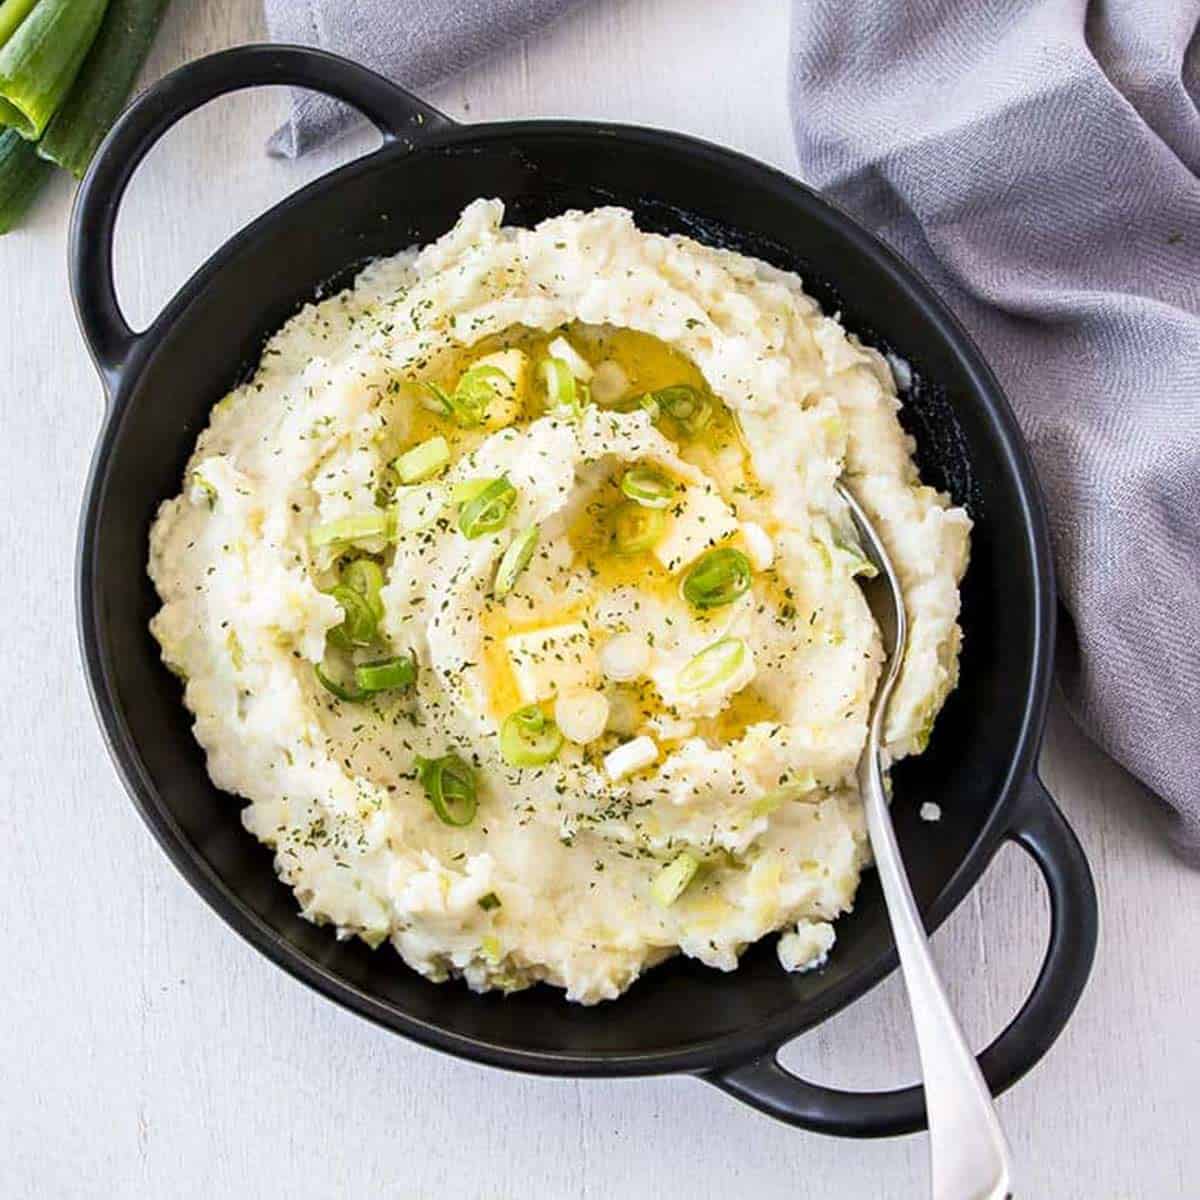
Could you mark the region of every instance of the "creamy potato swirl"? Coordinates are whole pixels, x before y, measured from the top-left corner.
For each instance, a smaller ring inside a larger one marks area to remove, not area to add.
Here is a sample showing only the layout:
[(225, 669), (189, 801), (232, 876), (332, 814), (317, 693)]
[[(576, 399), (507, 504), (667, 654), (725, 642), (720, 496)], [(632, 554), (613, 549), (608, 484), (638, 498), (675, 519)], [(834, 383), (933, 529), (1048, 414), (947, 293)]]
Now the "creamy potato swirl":
[(957, 678), (959, 582), (967, 561), (969, 518), (918, 478), (889, 366), (820, 311), (793, 274), (683, 238), (642, 234), (623, 209), (564, 214), (532, 230), (504, 227), (499, 201), (476, 201), (438, 243), (371, 264), (350, 289), (304, 309), (269, 342), (255, 377), (218, 404), (189, 464), (182, 494), (164, 504), (152, 531), (150, 571), (164, 604), (151, 629), (178, 675), (215, 783), (245, 799), (244, 825), (268, 845), (307, 917), (377, 945), (388, 940), (424, 976), (510, 990), (545, 980), (585, 1003), (618, 996), (647, 967), (678, 951), (729, 971), (746, 945), (777, 929), (782, 966), (800, 970), (822, 963), (870, 857), (854, 775), (883, 652), (858, 580), (870, 570), (833, 483), (845, 477), (881, 528), (905, 584), (912, 639), (886, 730), (891, 759), (924, 749), (936, 714)]

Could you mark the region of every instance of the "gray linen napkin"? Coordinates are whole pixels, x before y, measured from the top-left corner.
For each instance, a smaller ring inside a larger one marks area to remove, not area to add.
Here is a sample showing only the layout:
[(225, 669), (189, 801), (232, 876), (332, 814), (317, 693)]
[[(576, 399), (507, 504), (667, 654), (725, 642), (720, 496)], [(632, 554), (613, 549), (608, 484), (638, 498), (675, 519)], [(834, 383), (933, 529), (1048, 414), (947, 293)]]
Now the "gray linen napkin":
[(793, 8), (791, 100), (803, 174), (869, 224), (923, 273), (973, 333), (1017, 410), (1046, 492), (1063, 604), (1071, 620), (1061, 635), (1059, 679), (1078, 722), (1102, 747), (1174, 807), (1180, 847), (1200, 855), (1200, 113), (1200, 4), (1193, 0), (1011, 0), (983, 5), (935, 0), (800, 0)]
[[(1076, 718), (1100, 745), (1174, 807), (1180, 844), (1200, 857), (1200, 184), (1200, 0), (995, 0), (987, 5), (935, 0), (800, 0), (794, 5), (791, 95), (802, 175), (852, 210), (918, 267), (971, 329), (1018, 410), (1047, 494), (1063, 601), (1071, 619), (1061, 638), (1060, 679)], [(273, 37), (324, 46), (359, 59), (419, 90), (565, 11), (574, 0), (264, 0)], [(299, 154), (342, 130), (350, 118), (328, 101), (303, 97), (271, 146), (277, 153)]]
[[(533, 32), (572, 7), (577, 0), (307, 0), (263, 0), (269, 33), (275, 41), (319, 46), (356, 60), (417, 91), (453, 75), (509, 43)], [(345, 105), (313, 93), (297, 92), (289, 121), (271, 138), (269, 152), (281, 157), (296, 157), (346, 132), (361, 118)]]

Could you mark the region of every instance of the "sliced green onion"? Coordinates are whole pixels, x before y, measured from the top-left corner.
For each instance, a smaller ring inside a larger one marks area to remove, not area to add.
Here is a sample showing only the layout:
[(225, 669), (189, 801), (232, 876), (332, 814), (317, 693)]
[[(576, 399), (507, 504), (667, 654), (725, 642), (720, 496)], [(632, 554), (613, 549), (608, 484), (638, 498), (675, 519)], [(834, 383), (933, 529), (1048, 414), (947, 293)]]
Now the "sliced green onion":
[(167, 6), (167, 0), (109, 0), (102, 24), (78, 76), (65, 101), (54, 115), (38, 145), (38, 154), (69, 171), (78, 178), (82, 177), (96, 149), (122, 109), (139, 75)]
[(440, 415), (449, 417), (453, 415), (453, 410), (449, 393), (437, 384), (427, 380), (422, 385), (427, 393), (421, 397), (421, 404), (428, 410)]
[(747, 653), (745, 643), (739, 638), (727, 638), (712, 644), (693, 657), (679, 672), (676, 683), (680, 690), (688, 692), (701, 692), (720, 686), (732, 679), (744, 665)]
[(362, 692), (369, 693), (409, 687), (415, 680), (417, 673), (416, 662), (410, 656), (394, 656), (387, 658), (357, 665), (354, 672), (355, 683)]
[(500, 750), (503, 758), (510, 766), (521, 767), (539, 766), (553, 760), (562, 748), (564, 737), (556, 724), (535, 704), (517, 710), (509, 715), (502, 724), (500, 735)]
[(651, 883), (650, 888), (651, 895), (656, 902), (663, 907), (669, 907), (676, 902), (694, 878), (700, 865), (699, 860), (685, 850), (660, 870)]
[(341, 582), (358, 593), (367, 600), (377, 621), (382, 620), (384, 613), (384, 607), (381, 597), (381, 591), (384, 584), (384, 575), (379, 565), (369, 558), (359, 558), (348, 564), (342, 572)]
[(480, 495), (494, 480), (486, 479), (469, 479), (452, 485), (450, 492), (450, 502), (455, 505), (465, 505)]
[(309, 532), (309, 543), (315, 548), (334, 544), (374, 538), (390, 538), (394, 531), (394, 520), (391, 513), (386, 512), (357, 513), (314, 526)]
[(445, 824), (457, 827), (469, 826), (477, 811), (478, 803), (475, 776), (471, 767), (457, 754), (451, 753), (435, 759), (416, 758), (418, 778), (437, 816)]
[(710, 401), (690, 385), (680, 384), (663, 388), (649, 394), (648, 398), (658, 410), (676, 421), (690, 434), (695, 435), (710, 422), (713, 414), (713, 407)]
[(0, 235), (8, 232), (17, 226), (40, 191), (52, 174), (52, 165), (38, 157), (34, 144), (21, 137), (15, 129), (0, 129)]
[(652, 468), (642, 467), (635, 467), (625, 473), (621, 481), (621, 490), (628, 498), (645, 507), (656, 509), (665, 509), (670, 505), (677, 492), (676, 485), (663, 473)]
[(640, 394), (633, 392), (603, 405), (610, 411), (621, 413), (630, 413), (641, 408), (651, 412), (652, 419), (658, 415), (658, 410), (651, 397), (647, 394)]
[(644, 506), (634, 501), (625, 501), (613, 513), (613, 536), (617, 551), (624, 555), (634, 555), (651, 549), (662, 538), (666, 525), (666, 518), (661, 510)]
[(338, 584), (329, 593), (342, 608), (345, 615), (342, 623), (330, 632), (336, 643), (342, 646), (367, 646), (373, 643), (376, 637), (378, 620), (373, 606), (366, 596), (346, 584)]
[(705, 423), (711, 415), (711, 404), (691, 385), (682, 384), (671, 386), (652, 392), (654, 399), (666, 414), (681, 422), (698, 422)]
[(539, 532), (537, 526), (530, 526), (517, 534), (505, 551), (498, 566), (493, 589), (495, 597), (501, 598), (508, 594), (518, 577), (531, 560), (538, 540)]
[(539, 369), (545, 384), (549, 408), (565, 407), (578, 414), (580, 409), (576, 379), (568, 364), (561, 358), (552, 357), (542, 360)]
[(441, 436), (435, 436), (406, 451), (394, 460), (393, 466), (402, 484), (414, 484), (424, 481), (441, 472), (450, 462), (450, 451), (446, 439)]
[(494, 892), (489, 892), (478, 899), (477, 903), (480, 908), (485, 911), (492, 911), (497, 908), (501, 907), (501, 901)]
[(459, 517), (459, 528), (467, 538), (474, 539), (499, 529), (504, 526), (517, 499), (517, 491), (505, 477), (489, 481), (480, 492), (462, 506)]
[(365, 698), (365, 693), (353, 687), (342, 684), (330, 677), (324, 670), (321, 663), (314, 663), (314, 674), (321, 685), (338, 699), (350, 703), (359, 703)]
[(707, 610), (725, 606), (733, 602), (749, 590), (752, 579), (751, 565), (745, 554), (733, 547), (721, 547), (709, 551), (700, 557), (687, 573), (682, 588), (685, 597), (696, 609)]
[(11, 125), (24, 137), (34, 141), (41, 137), (50, 119), (63, 103), (97, 35), (108, 0), (41, 0), (23, 20), (0, 49), (0, 123)]
[(791, 782), (765, 792), (751, 807), (751, 816), (758, 817), (768, 815), (786, 804), (800, 799), (816, 789), (818, 783), (811, 772), (805, 772), (802, 776)]
[(435, 383), (427, 382), (425, 386), (431, 399), (426, 405), (434, 411), (453, 418), (462, 427), (475, 427), (483, 421), (488, 407), (497, 397), (499, 390), (493, 380), (511, 388), (512, 382), (502, 370), (488, 363), (470, 369), (462, 375), (453, 392), (448, 392)]
[(473, 366), (461, 376), (451, 401), (456, 415), (464, 414), (466, 419), (463, 423), (477, 425), (486, 418), (488, 409), (497, 398), (502, 390), (513, 390), (514, 383), (499, 367), (489, 364)]

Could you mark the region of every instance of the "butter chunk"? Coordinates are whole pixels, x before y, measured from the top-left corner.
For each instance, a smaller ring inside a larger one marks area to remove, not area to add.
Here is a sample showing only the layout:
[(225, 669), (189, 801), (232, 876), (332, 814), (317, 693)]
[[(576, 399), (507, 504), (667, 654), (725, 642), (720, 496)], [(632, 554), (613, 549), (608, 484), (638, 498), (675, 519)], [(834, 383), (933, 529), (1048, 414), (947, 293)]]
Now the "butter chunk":
[(586, 627), (578, 622), (550, 626), (534, 631), (511, 635), (505, 639), (505, 648), (522, 702), (528, 704), (539, 702), (562, 693), (595, 687), (600, 681), (599, 662)]
[(522, 350), (514, 348), (485, 355), (471, 364), (471, 369), (482, 367), (491, 367), (500, 371), (507, 381), (507, 385), (493, 376), (490, 381), (496, 393), (495, 398), (488, 404), (484, 419), (484, 427), (490, 430), (502, 428), (519, 420), (523, 413), (528, 390), (528, 357)]
[(708, 485), (687, 486), (666, 511), (667, 525), (663, 535), (653, 549), (654, 554), (668, 571), (677, 572), (685, 567), (706, 550), (732, 535), (739, 528), (734, 514), (716, 489)]

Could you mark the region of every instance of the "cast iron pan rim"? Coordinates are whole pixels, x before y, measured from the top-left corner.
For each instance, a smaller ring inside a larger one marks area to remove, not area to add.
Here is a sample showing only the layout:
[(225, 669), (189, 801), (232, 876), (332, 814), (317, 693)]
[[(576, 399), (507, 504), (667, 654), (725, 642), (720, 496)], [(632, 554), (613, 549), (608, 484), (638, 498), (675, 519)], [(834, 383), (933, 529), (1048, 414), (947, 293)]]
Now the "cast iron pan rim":
[[(859, 252), (885, 269), (895, 287), (909, 294), (934, 331), (959, 357), (972, 380), (975, 399), (987, 409), (1017, 488), (1032, 561), (1033, 667), (1019, 737), (987, 823), (945, 887), (924, 915), (931, 932), (947, 917), (982, 873), (1006, 831), (1020, 787), (1033, 768), (1049, 698), (1055, 598), (1047, 522), (1038, 484), (1014, 417), (1001, 388), (965, 329), (924, 281), (888, 247), (827, 198), (781, 172), (735, 152), (686, 135), (634, 126), (578, 121), (523, 121), (427, 129), (416, 148), (394, 143), (323, 176), (270, 209), (232, 237), (197, 270), (135, 344), (116, 378), (110, 410), (93, 458), (80, 528), (78, 552), (79, 634), (93, 706), (109, 750), (136, 808), (172, 862), (218, 915), (279, 967), (329, 998), (376, 1023), (426, 1045), (490, 1065), (539, 1074), (587, 1076), (613, 1076), (706, 1071), (737, 1065), (780, 1046), (865, 994), (897, 965), (894, 949), (823, 998), (820, 1008), (800, 1020), (786, 1012), (774, 1020), (679, 1050), (641, 1054), (598, 1052), (585, 1055), (514, 1050), (420, 1021), (358, 989), (295, 948), (226, 888), (161, 804), (118, 706), (103, 646), (103, 616), (97, 602), (94, 536), (107, 489), (108, 461), (124, 417), (124, 403), (166, 332), (223, 269), (284, 214), (352, 177), (380, 168), (394, 157), (431, 153), (510, 139), (569, 135), (612, 143), (623, 140), (691, 153), (731, 176), (753, 176), (798, 206), (819, 210)], [(636, 992), (611, 1004), (636, 1004)]]

